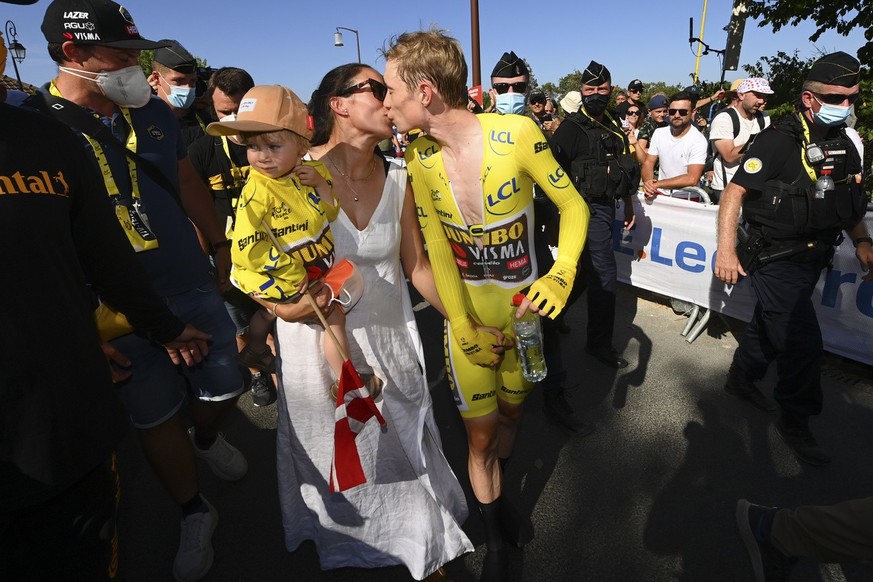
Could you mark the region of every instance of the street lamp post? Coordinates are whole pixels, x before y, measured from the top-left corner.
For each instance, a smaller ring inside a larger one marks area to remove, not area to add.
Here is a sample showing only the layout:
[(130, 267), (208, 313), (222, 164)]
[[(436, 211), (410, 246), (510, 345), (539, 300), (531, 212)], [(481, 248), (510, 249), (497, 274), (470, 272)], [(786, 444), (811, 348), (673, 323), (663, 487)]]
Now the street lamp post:
[(354, 33), (356, 38), (357, 52), (357, 62), (361, 64), (361, 56), (359, 34), (358, 30), (353, 29), (345, 27), (336, 27), (336, 31), (334, 37), (334, 46), (344, 46), (342, 32), (341, 34), (340, 30), (345, 30)]
[(20, 76), (17, 64), (25, 59), (26, 53), (26, 48), (18, 41), (16, 28), (14, 23), (10, 20), (7, 20), (5, 25), (6, 37), (9, 42), (8, 49), (12, 59), (18, 85), (19, 89), (23, 91), (23, 85)]

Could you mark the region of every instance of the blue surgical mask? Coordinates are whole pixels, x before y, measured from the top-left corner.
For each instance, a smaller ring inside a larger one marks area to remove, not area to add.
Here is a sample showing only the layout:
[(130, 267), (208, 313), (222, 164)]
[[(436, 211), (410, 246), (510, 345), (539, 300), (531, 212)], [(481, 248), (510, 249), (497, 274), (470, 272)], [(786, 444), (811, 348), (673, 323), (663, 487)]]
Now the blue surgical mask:
[(498, 94), (496, 100), (495, 106), (498, 112), (505, 114), (524, 114), (526, 95), (523, 93), (508, 92), (503, 94)]
[(820, 125), (831, 127), (839, 125), (845, 122), (849, 115), (850, 111), (850, 107), (846, 107), (828, 104), (821, 102), (818, 98), (814, 96), (816, 100), (821, 106), (820, 110), (813, 115), (815, 121)]
[(178, 109), (189, 109), (196, 99), (195, 88), (183, 86), (176, 86), (172, 85), (161, 76), (162, 80), (170, 87), (170, 91), (167, 95), (168, 101), (172, 106)]

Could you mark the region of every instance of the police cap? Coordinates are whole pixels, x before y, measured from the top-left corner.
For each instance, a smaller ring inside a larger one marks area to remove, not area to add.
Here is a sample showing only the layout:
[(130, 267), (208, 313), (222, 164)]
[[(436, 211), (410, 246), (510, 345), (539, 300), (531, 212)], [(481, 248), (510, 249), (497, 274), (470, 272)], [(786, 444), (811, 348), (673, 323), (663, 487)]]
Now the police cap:
[(491, 77), (499, 77), (510, 78), (520, 76), (529, 76), (529, 71), (525, 62), (512, 51), (504, 53), (492, 71)]
[(847, 87), (852, 87), (859, 84), (860, 76), (860, 62), (856, 59), (843, 51), (828, 54), (815, 61), (809, 70), (806, 79), (826, 84)]
[(597, 86), (611, 82), (611, 75), (608, 69), (603, 65), (592, 60), (583, 72), (582, 75), (582, 85)]

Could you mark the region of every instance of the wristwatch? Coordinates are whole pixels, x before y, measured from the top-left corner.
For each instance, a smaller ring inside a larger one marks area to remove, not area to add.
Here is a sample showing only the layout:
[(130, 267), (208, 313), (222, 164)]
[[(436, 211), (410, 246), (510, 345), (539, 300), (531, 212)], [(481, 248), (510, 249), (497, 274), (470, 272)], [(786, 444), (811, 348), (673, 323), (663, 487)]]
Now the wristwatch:
[(210, 252), (209, 250), (211, 256), (215, 256), (217, 252), (220, 248), (226, 247), (230, 247), (232, 243), (231, 239), (226, 239), (214, 243), (210, 243)]

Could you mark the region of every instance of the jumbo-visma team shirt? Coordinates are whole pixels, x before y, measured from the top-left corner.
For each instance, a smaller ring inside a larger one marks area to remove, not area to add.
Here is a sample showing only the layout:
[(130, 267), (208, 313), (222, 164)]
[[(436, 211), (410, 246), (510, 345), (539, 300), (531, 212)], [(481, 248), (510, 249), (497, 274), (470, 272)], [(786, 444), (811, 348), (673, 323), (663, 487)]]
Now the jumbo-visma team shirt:
[[(286, 301), (296, 296), (298, 285), (305, 279), (314, 280), (323, 276), (334, 263), (334, 244), (329, 225), (338, 215), (339, 207), (322, 201), (314, 188), (302, 184), (294, 173), (275, 180), (252, 169), (242, 191), (237, 210), (232, 249), (232, 282), (248, 295), (272, 301)], [(331, 184), (332, 178), (324, 165), (316, 161), (303, 162), (313, 167)]]
[[(538, 276), (534, 250), (533, 182), (537, 183), (562, 212), (559, 239), (559, 254), (575, 264), (584, 243), (588, 214), (576, 189), (552, 155), (544, 136), (531, 119), (520, 115), (480, 114), (477, 118), (482, 126), (484, 153), (480, 179), (483, 205), (483, 225), (467, 225), (454, 197), (444, 166), (439, 144), (427, 135), (412, 142), (406, 156), (422, 229), (429, 249), (443, 237), (448, 240), (456, 267), (465, 288), (465, 301), (486, 325), (497, 325), (508, 320), (511, 296), (533, 283)], [(444, 267), (434, 264), (435, 277), (440, 277)]]

